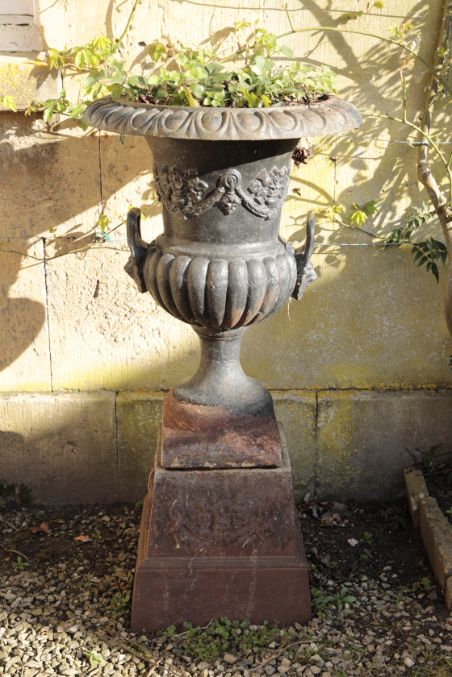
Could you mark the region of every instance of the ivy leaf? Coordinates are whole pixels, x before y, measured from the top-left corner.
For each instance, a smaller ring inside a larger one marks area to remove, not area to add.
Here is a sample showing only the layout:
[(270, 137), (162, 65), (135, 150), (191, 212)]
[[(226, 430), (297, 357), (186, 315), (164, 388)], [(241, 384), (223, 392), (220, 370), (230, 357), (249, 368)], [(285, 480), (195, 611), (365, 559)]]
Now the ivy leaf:
[(157, 40), (151, 43), (148, 48), (148, 53), (151, 57), (152, 61), (157, 62), (160, 60), (163, 55), (167, 53), (167, 50), (164, 44)]
[(366, 214), (367, 216), (371, 216), (377, 212), (377, 200), (372, 200), (362, 205), (362, 209)]
[(55, 110), (53, 105), (48, 105), (50, 106), (45, 107), (43, 111), (43, 118), (44, 122), (49, 123), (49, 122), (53, 115)]
[(295, 58), (292, 50), (288, 46), (284, 45), (278, 49), (278, 53), (283, 56), (284, 56), (289, 59)]
[(260, 55), (256, 56), (252, 65), (251, 66), (251, 70), (254, 74), (259, 75), (263, 75), (265, 71), (266, 63), (266, 59), (263, 55)]
[(17, 112), (17, 106), (15, 98), (9, 95), (6, 95), (2, 97), (1, 102), (2, 107), (6, 109), (12, 110), (13, 112)]
[(68, 113), (69, 117), (75, 119), (79, 117), (83, 111), (85, 106), (81, 103), (72, 106), (68, 109)]
[(367, 220), (367, 216), (366, 212), (362, 210), (359, 206), (355, 204), (352, 212), (350, 216), (350, 220), (352, 225), (359, 228), (363, 226)]

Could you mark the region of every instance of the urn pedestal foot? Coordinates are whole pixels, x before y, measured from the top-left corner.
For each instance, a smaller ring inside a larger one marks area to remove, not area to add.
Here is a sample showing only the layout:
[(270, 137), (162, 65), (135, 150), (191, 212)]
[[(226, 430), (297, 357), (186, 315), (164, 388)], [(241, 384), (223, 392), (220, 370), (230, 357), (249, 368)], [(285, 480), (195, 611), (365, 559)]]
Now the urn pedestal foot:
[(188, 621), (196, 625), (204, 625), (214, 618), (247, 619), (254, 623), (275, 622), (281, 626), (307, 622), (311, 616), (308, 572), (293, 494), (292, 478), (289, 459), (283, 443), (282, 465), (277, 468), (185, 469), (169, 470), (162, 467), (159, 448), (154, 469), (150, 476), (148, 493), (144, 502), (134, 586), (131, 629), (136, 632), (153, 632)]

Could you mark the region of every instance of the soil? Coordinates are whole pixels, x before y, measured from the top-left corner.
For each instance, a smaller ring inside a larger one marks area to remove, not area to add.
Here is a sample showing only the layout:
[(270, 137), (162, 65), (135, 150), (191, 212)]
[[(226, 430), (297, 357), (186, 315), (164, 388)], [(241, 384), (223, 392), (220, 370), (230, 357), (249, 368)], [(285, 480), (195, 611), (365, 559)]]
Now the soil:
[[(307, 105), (318, 102), (328, 100), (331, 95), (323, 94), (315, 98), (308, 98), (292, 99), (287, 97), (280, 100), (278, 103), (270, 107), (273, 108), (279, 106), (285, 106), (283, 107), (294, 106)], [(154, 105), (165, 105), (178, 107), (181, 104), (174, 104), (172, 96), (166, 99), (157, 99), (149, 93), (142, 92), (137, 96), (137, 101), (142, 103)], [(238, 108), (230, 103), (225, 103), (224, 107), (231, 108)], [(215, 109), (215, 106), (205, 106), (205, 108), (210, 108)]]
[[(338, 582), (365, 575), (371, 578), (381, 576), (390, 566), (392, 575), (401, 586), (409, 585), (431, 574), (419, 535), (412, 525), (405, 501), (390, 504), (359, 506), (313, 501), (299, 507), (301, 524), (311, 575), (321, 581), (326, 578)], [(83, 507), (22, 507), (18, 496), (0, 497), (3, 526), (8, 520), (8, 513), (14, 516), (17, 524), (17, 512), (23, 510), (24, 516), (23, 526), (15, 529), (9, 538), (3, 539), (0, 548), (0, 573), (11, 569), (10, 554), (5, 548), (15, 547), (33, 562), (35, 567), (45, 569), (47, 563), (59, 559), (70, 560), (80, 552), (80, 543), (73, 538), (84, 533), (83, 526), (85, 521), (91, 524), (89, 547), (84, 549), (85, 557), (90, 560), (91, 572), (101, 574), (105, 557), (109, 554), (112, 545), (119, 535), (116, 520), (108, 521), (108, 516), (120, 516), (126, 508), (134, 516), (138, 535), (141, 507), (120, 505)], [(93, 517), (96, 522), (96, 534), (92, 533)], [(28, 519), (32, 511), (32, 528)]]
[[(120, 534), (117, 520), (110, 522), (109, 517), (120, 516), (131, 506), (116, 505), (106, 506), (68, 506), (58, 507), (34, 506), (25, 508), (8, 506), (9, 510), (2, 512), (0, 502), (0, 527), (8, 523), (8, 516), (18, 515), (16, 511), (23, 512), (24, 521), (21, 527), (16, 527), (11, 535), (0, 540), (0, 575), (11, 571), (11, 560), (11, 548), (15, 548), (32, 563), (34, 571), (45, 570), (48, 564), (59, 560), (70, 561), (79, 557), (81, 541), (73, 540), (77, 537), (90, 534), (88, 543), (90, 547), (84, 549), (85, 559), (89, 561), (89, 568), (93, 575), (103, 575), (105, 559), (109, 556)], [(135, 515), (137, 538), (141, 511), (137, 509)], [(84, 529), (84, 523), (91, 523), (90, 529)], [(92, 531), (93, 519), (96, 523), (96, 531)], [(31, 526), (29, 521), (30, 511), (32, 513)]]
[(443, 513), (449, 520), (452, 524), (452, 463), (448, 463), (448, 464), (430, 471), (424, 471), (425, 478), (430, 495), (436, 499)]
[(371, 578), (378, 578), (391, 568), (391, 577), (396, 577), (400, 586), (408, 585), (430, 575), (430, 569), (419, 533), (413, 526), (405, 500), (393, 503), (361, 506), (336, 503), (312, 502), (300, 506), (301, 526), (307, 554), (310, 563), (311, 575), (326, 576), (336, 581), (347, 580), (365, 575)]
[(45, 675), (107, 675), (133, 677), (152, 674), (173, 677), (229, 677), (257, 675), (352, 677), (390, 677), (406, 673), (414, 677), (449, 677), (452, 673), (451, 648), (448, 639), (451, 626), (440, 590), (434, 582), (417, 531), (413, 528), (405, 502), (363, 506), (309, 500), (299, 507), (310, 573), (314, 617), (308, 625), (281, 630), (267, 625), (233, 631), (231, 621), (212, 621), (211, 627), (139, 637), (129, 631), (132, 584), (141, 509), (140, 505), (45, 507), (31, 505), (25, 488), (0, 486), (0, 674), (10, 677), (33, 677), (45, 666)]

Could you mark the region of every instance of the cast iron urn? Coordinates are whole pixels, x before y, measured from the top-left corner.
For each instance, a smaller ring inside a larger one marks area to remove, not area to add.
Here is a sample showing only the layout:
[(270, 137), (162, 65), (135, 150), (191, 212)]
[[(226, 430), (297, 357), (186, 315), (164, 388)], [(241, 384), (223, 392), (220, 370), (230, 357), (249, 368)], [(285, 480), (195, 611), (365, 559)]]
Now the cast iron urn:
[(118, 133), (144, 135), (152, 148), (155, 189), (163, 210), (163, 234), (149, 244), (141, 239), (139, 209), (128, 213), (128, 240), (132, 255), (125, 267), (142, 292), (149, 291), (157, 303), (178, 319), (191, 325), (201, 339), (200, 367), (190, 379), (170, 391), (164, 402), (161, 434), (143, 510), (132, 606), (132, 630), (153, 631), (188, 621), (199, 625), (218, 617), (276, 622), (282, 625), (307, 621), (311, 614), (307, 566), (293, 498), (292, 477), (283, 432), (276, 419), (271, 396), (258, 382), (245, 374), (240, 365), (240, 339), (247, 327), (276, 312), (291, 296), (300, 299), (307, 285), (316, 277), (310, 261), (314, 232), (313, 218), (308, 219), (306, 245), (298, 253), (278, 235), (281, 210), (288, 188), (291, 156), (300, 138), (345, 132), (360, 125), (360, 115), (352, 104), (330, 97), (312, 104), (262, 109), (196, 108), (151, 105), (103, 99), (88, 106), (84, 118), (89, 125)]

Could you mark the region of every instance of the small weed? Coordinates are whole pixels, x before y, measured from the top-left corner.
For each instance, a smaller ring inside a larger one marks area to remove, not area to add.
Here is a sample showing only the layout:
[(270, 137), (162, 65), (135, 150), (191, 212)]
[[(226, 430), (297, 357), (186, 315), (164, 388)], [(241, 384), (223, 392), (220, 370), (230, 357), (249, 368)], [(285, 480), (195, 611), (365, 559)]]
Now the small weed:
[(433, 649), (424, 656), (425, 660), (422, 666), (416, 667), (412, 673), (412, 677), (449, 677), (452, 673), (452, 656), (448, 656), (442, 651), (438, 649)]
[(311, 589), (313, 610), (316, 615), (321, 618), (327, 616), (329, 612), (333, 609), (340, 611), (352, 605), (357, 601), (355, 596), (350, 594), (350, 590), (346, 587), (342, 586), (339, 591), (334, 593), (313, 587)]
[(102, 541), (103, 539), (102, 533), (96, 528), (91, 534), (91, 540), (94, 542), (98, 543)]
[(405, 588), (399, 588), (397, 591), (395, 598), (395, 602), (398, 606), (400, 604), (404, 604), (407, 600), (407, 592)]
[(406, 506), (393, 505), (382, 509), (380, 514), (384, 523), (388, 525), (389, 530), (392, 532), (401, 530), (402, 531), (406, 531), (409, 526), (410, 526), (411, 522), (408, 517)]
[(373, 546), (374, 544), (374, 540), (373, 536), (370, 532), (366, 531), (365, 531), (362, 536), (361, 538), (363, 542), (369, 546)]
[(259, 653), (274, 642), (280, 646), (288, 643), (292, 636), (290, 631), (281, 630), (271, 624), (264, 624), (256, 629), (250, 630), (250, 623), (246, 621), (234, 621), (227, 618), (222, 618), (211, 621), (207, 626), (201, 628), (192, 626), (191, 623), (185, 623), (182, 632), (177, 635), (175, 626), (171, 626), (165, 630), (164, 634), (171, 638), (180, 637), (181, 647), (186, 655), (195, 661), (201, 661), (212, 662), (227, 652), (246, 655)]
[(130, 609), (130, 601), (131, 595), (130, 591), (125, 591), (121, 592), (116, 592), (113, 596), (110, 603), (109, 610), (110, 615), (117, 617), (127, 615)]
[(428, 472), (433, 470), (438, 461), (438, 456), (439, 456), (443, 446), (443, 444), (432, 445), (426, 452), (425, 451), (422, 455), (420, 462), (421, 469), (425, 472), (429, 473)]
[(360, 559), (365, 562), (370, 561), (373, 557), (373, 552), (374, 540), (373, 536), (370, 532), (366, 531), (362, 535), (360, 539), (364, 547), (361, 550), (360, 555)]
[(432, 582), (429, 577), (425, 576), (424, 576), (420, 579), (419, 583), (420, 587), (423, 591), (427, 593), (428, 592), (432, 589)]
[(452, 519), (452, 506), (446, 510), (445, 513), (449, 518), (450, 519)]
[(19, 555), (16, 559), (12, 566), (13, 566), (14, 571), (19, 572), (20, 572), (29, 567), (29, 562)]
[(25, 484), (4, 483), (0, 482), (0, 506), (10, 509), (10, 508), (27, 507), (32, 504), (32, 492)]
[(373, 556), (372, 550), (369, 548), (363, 548), (363, 549), (360, 554), (360, 559), (365, 562), (367, 562), (371, 560)]
[(103, 657), (100, 653), (95, 650), (91, 650), (89, 651), (85, 651), (85, 655), (89, 662), (91, 668), (96, 668), (100, 666), (101, 664), (105, 663), (105, 661)]

